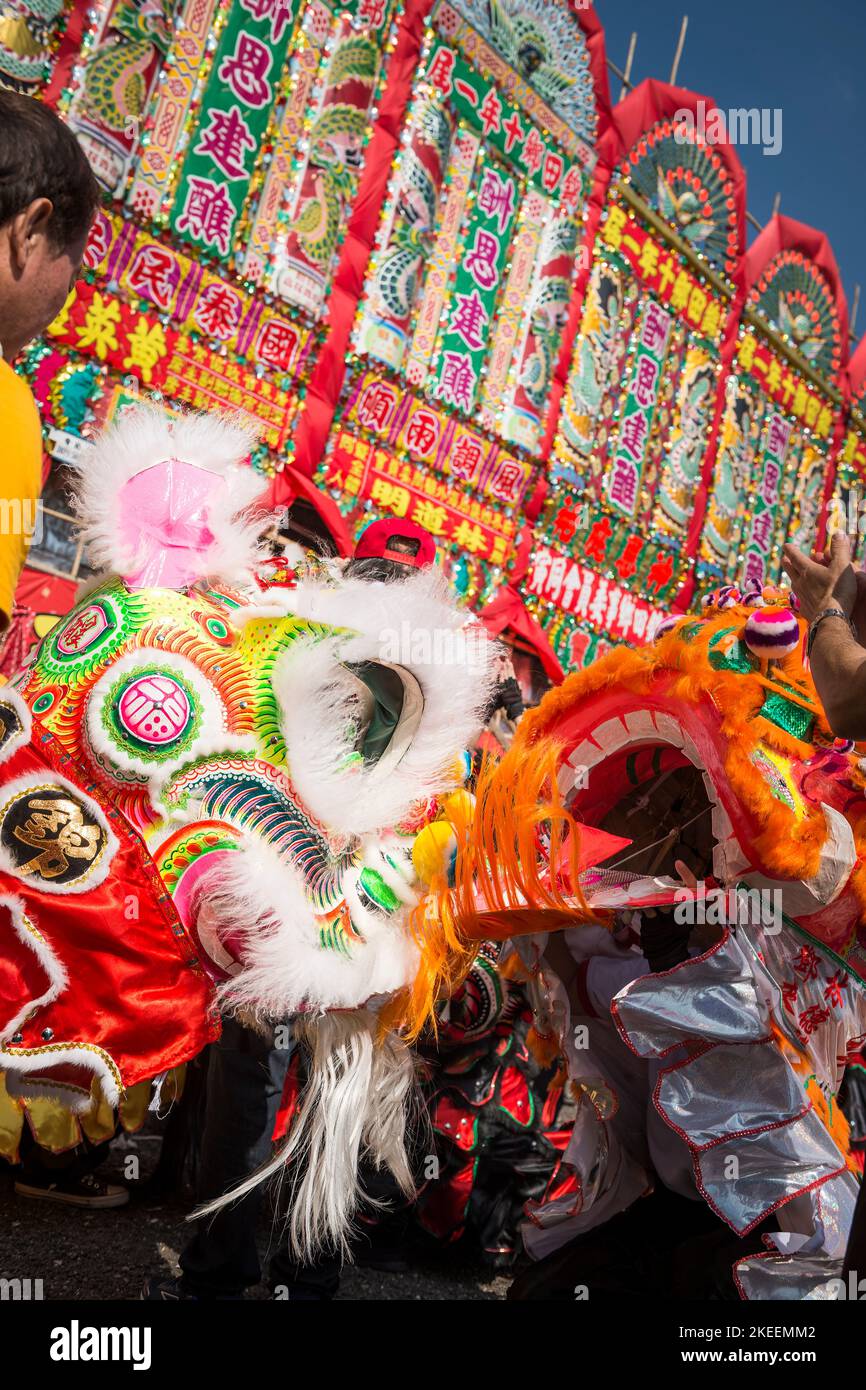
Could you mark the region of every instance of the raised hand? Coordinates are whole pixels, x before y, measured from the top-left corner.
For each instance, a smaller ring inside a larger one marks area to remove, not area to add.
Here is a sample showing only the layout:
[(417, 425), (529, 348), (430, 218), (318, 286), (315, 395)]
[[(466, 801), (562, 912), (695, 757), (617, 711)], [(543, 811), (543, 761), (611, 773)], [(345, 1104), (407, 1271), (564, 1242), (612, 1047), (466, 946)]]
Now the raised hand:
[(786, 544), (783, 550), (785, 568), (791, 579), (792, 588), (798, 599), (803, 616), (810, 622), (826, 607), (840, 607), (850, 618), (860, 595), (858, 581), (851, 563), (850, 546), (847, 536), (841, 530), (832, 534), (827, 555), (819, 558), (811, 558), (794, 545)]

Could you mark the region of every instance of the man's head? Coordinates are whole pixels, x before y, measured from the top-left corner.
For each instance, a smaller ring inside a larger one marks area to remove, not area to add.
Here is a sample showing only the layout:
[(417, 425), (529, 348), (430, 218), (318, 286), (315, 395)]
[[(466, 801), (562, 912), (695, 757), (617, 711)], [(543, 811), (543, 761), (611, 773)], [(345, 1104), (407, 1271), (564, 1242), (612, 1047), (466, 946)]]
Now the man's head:
[(99, 202), (99, 187), (79, 143), (69, 128), (49, 109), (36, 100), (0, 89), (0, 345), (7, 360), (15, 356), (26, 344), (41, 333), (60, 311), (78, 274), (86, 240)]
[(347, 576), (387, 582), (407, 577), (415, 569), (424, 569), (435, 562), (436, 548), (432, 535), (416, 523), (395, 518), (388, 518), (371, 523), (362, 534), (356, 545), (354, 555), (344, 572)]

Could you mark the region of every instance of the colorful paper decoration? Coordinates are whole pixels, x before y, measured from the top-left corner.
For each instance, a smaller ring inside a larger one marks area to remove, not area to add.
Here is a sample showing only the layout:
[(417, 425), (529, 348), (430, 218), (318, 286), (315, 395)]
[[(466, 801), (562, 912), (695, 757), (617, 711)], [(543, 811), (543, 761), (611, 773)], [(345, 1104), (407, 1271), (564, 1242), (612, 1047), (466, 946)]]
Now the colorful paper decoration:
[(433, 476), (423, 468), (399, 460), (366, 440), (340, 429), (322, 471), (323, 482), (345, 497), (370, 501), (378, 511), (408, 518), (423, 526), (443, 545), (449, 545), (496, 565), (503, 565), (513, 543), (517, 528), (515, 519), (498, 511), (490, 504), (475, 500), (464, 488)]
[[(356, 349), (403, 372), (407, 381), (501, 437), (533, 451), (538, 448), (573, 277), (581, 211), (596, 156), (580, 134), (555, 113), (557, 100), (573, 115), (574, 104), (588, 109), (578, 124), (582, 130), (596, 127), (594, 90), (575, 75), (576, 88), (565, 100), (566, 73), (575, 66), (588, 75), (586, 43), (576, 20), (562, 4), (517, 15), (501, 10), (492, 29), (483, 12), (467, 5), (462, 14), (442, 0), (433, 9), (426, 41), (425, 81), (413, 105), (397, 177), (393, 185), (366, 302), (356, 334)], [(557, 79), (549, 66), (533, 74), (532, 88), (521, 77), (517, 31), (539, 25), (549, 43), (547, 54), (566, 51), (565, 34), (571, 32), (571, 50)], [(512, 68), (488, 39), (502, 43), (518, 65)], [(540, 100), (539, 90), (550, 91), (551, 106)]]
[(174, 39), (155, 98), (147, 141), (143, 147), (128, 194), (128, 203), (140, 215), (154, 219), (159, 216), (176, 172), (176, 159), (207, 50), (210, 33), (217, 9), (217, 0), (185, 0), (177, 18)]
[[(676, 598), (692, 565), (695, 545), (691, 533), (700, 503), (729, 361), (733, 352), (742, 281), (744, 178), (735, 154), (726, 146), (712, 147), (677, 114), (698, 98), (652, 81), (633, 92), (620, 107), (620, 129), (630, 144), (611, 184), (596, 243), (552, 451), (549, 492), (534, 534), (540, 546), (561, 545), (569, 537), (572, 557), (587, 561), (605, 580), (652, 601), (670, 603)], [(541, 619), (552, 631), (561, 623), (561, 606), (555, 600)]]
[(71, 0), (16, 0), (15, 5), (5, 5), (0, 13), (0, 86), (33, 96), (42, 95), (51, 75), (72, 7)]
[(838, 274), (825, 240), (816, 235), (813, 255), (806, 255), (801, 245), (807, 229), (778, 216), (770, 223), (749, 252), (751, 281), (721, 424), (720, 446), (700, 549), (697, 573), (702, 588), (721, 576), (734, 582), (762, 584), (779, 578), (781, 546), (787, 539), (810, 550), (821, 537), (827, 496), (842, 443), (842, 402), (835, 385), (843, 335), (844, 307), (838, 297)]
[[(388, 446), (373, 455), (395, 477), (426, 479), (434, 495), (442, 475), (470, 486), (463, 512), (483, 514), (485, 496), (517, 509), (533, 484), (533, 464), (520, 453), (539, 456), (583, 233), (582, 223), (597, 161), (595, 143), (603, 82), (587, 41), (595, 19), (584, 20), (563, 0), (551, 4), (503, 5), (493, 16), (480, 6), (437, 0), (424, 29), (419, 71), (353, 338), (354, 353), (371, 364), (363, 373), (349, 372), (330, 451), (343, 447), (350, 427), (365, 451), (369, 432)], [(457, 525), (444, 532), (452, 544), (501, 565), (512, 549), (517, 525), (508, 517), (497, 538), (486, 542)], [(344, 505), (350, 511), (359, 488), (376, 509), (393, 510), (405, 500), (340, 468), (330, 469), (330, 455), (321, 474), (331, 486), (352, 479)]]
[(221, 260), (228, 261), (232, 253), (236, 226), (248, 195), (250, 182), (277, 96), (278, 85), (298, 12), (298, 0), (233, 0), (213, 58), (210, 75), (203, 94), (196, 130), (186, 152), (171, 214), (171, 224), (174, 234), (203, 248)]
[(323, 90), (312, 124), (308, 151), (300, 176), (286, 234), (280, 245), (271, 282), (281, 297), (318, 317), (322, 307), (346, 209), (353, 202), (369, 128), (369, 113), (375, 90), (381, 50), (376, 32), (357, 32), (348, 16), (342, 16), (324, 78)]
[(285, 459), (327, 488), (355, 530), (382, 512), (424, 518), (443, 546), (450, 575), (472, 603), (497, 585), (510, 562), (564, 664), (580, 664), (614, 641), (638, 641), (658, 610), (689, 605), (722, 583), (775, 579), (783, 540), (810, 545), (831, 505), (856, 512), (866, 485), (866, 361), (845, 377), (847, 323), (835, 262), (821, 233), (777, 217), (745, 254), (745, 177), (734, 152), (684, 115), (708, 99), (651, 81), (630, 94), (611, 123), (601, 28), (590, 6), (560, 0), (226, 0), (39, 0), (14, 0), (14, 19), (0, 18), (0, 81), (42, 93), (76, 128), (109, 194), (87, 247), (85, 283), (26, 361), (58, 457), (69, 457), (99, 419), (136, 391), (159, 391), (166, 403), (238, 408), (263, 429), (255, 465), (274, 475)]
[(93, 41), (76, 80), (76, 91), (68, 110), (68, 121), (76, 131), (98, 178), (112, 195), (122, 193), (132, 158), (137, 148), (143, 117), (161, 65), (170, 45), (173, 10), (172, 0), (159, 0), (143, 5), (127, 0), (103, 0)]

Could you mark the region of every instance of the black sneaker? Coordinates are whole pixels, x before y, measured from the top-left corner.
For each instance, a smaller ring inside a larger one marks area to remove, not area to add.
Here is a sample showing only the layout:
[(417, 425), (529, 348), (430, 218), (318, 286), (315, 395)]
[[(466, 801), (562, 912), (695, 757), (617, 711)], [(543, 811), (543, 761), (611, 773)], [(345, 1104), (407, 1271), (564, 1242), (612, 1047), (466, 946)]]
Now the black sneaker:
[[(145, 1283), (139, 1296), (140, 1301), (212, 1301), (201, 1296), (188, 1291), (184, 1288), (182, 1278), (165, 1278), (149, 1277)], [(242, 1293), (234, 1295), (214, 1295), (215, 1301), (240, 1301), (244, 1298)]]
[(73, 1206), (92, 1209), (118, 1208), (129, 1203), (129, 1192), (125, 1187), (109, 1183), (94, 1173), (88, 1173), (78, 1178), (72, 1179), (60, 1175), (52, 1180), (47, 1171), (44, 1175), (26, 1180), (17, 1180), (14, 1185), (15, 1194), (24, 1197), (51, 1201)]

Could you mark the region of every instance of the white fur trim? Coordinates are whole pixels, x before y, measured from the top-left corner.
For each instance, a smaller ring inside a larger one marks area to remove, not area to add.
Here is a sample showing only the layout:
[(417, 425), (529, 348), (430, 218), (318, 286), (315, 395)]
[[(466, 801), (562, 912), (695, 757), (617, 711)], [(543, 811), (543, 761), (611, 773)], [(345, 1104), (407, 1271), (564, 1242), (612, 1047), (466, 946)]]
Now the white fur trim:
[(32, 730), (32, 717), (30, 709), (21, 696), (7, 684), (0, 691), (0, 705), (6, 705), (15, 711), (21, 722), (21, 730), (10, 735), (0, 746), (0, 763), (7, 761), (14, 753), (30, 742)]
[(16, 897), (3, 895), (0, 899), (0, 907), (5, 907), (9, 912), (13, 931), (22, 943), (31, 949), (48, 977), (48, 987), (43, 994), (26, 1002), (17, 1013), (5, 1023), (0, 1023), (0, 1043), (6, 1043), (31, 1016), (55, 1000), (69, 981), (64, 967), (25, 911), (22, 901)]
[[(161, 790), (166, 780), (183, 766), (200, 757), (216, 753), (255, 752), (254, 738), (226, 733), (226, 712), (215, 687), (209, 683), (198, 668), (185, 657), (156, 648), (141, 647), (114, 662), (94, 685), (87, 703), (86, 730), (92, 754), (101, 770), (110, 775), (113, 767), (132, 773), (147, 781), (152, 804), (159, 810)], [(109, 693), (123, 676), (132, 673), (145, 665), (151, 665), (167, 677), (175, 679), (182, 677), (192, 688), (201, 704), (202, 728), (193, 743), (179, 751), (175, 758), (159, 761), (124, 752), (110, 740), (103, 729), (102, 718)]]
[[(306, 620), (355, 630), (356, 634), (293, 643), (274, 666), (273, 687), (278, 700), (292, 781), (312, 813), (333, 832), (361, 836), (400, 824), (417, 801), (445, 792), (460, 781), (454, 766), (459, 753), (475, 739), (495, 681), (493, 644), (474, 628), (467, 630), (465, 617), (450, 599), (447, 583), (438, 572), (421, 571), (401, 583), (387, 584), (353, 580), (334, 586), (306, 584), (286, 593), (286, 605)], [(357, 680), (343, 664), (373, 660), (394, 669), (404, 680), (406, 699), (400, 724), (380, 761), (368, 767), (346, 761), (354, 749), (360, 704)]]
[(53, 884), (49, 880), (22, 874), (6, 850), (0, 847), (0, 870), (23, 882), (38, 886), (38, 891), (61, 895), (76, 894), (88, 892), (105, 881), (118, 848), (118, 842), (100, 806), (79, 788), (58, 773), (46, 768), (43, 773), (29, 774), (6, 783), (2, 790), (2, 808), (22, 792), (38, 787), (60, 788), (69, 792), (72, 798), (84, 804), (104, 831), (106, 838), (105, 848), (98, 864), (76, 883), (66, 884)]
[(225, 478), (227, 488), (208, 511), (207, 523), (215, 541), (201, 557), (199, 578), (249, 579), (250, 571), (262, 559), (259, 541), (260, 523), (242, 515), (264, 491), (267, 484), (243, 463), (256, 441), (247, 423), (214, 413), (187, 413), (174, 419), (157, 405), (143, 404), (122, 414), (101, 436), (82, 462), (76, 488), (75, 509), (94, 569), (130, 576), (139, 566), (140, 556), (121, 543), (120, 495), (124, 484), (141, 472), (172, 457)]
[(390, 915), (365, 910), (352, 891), (352, 881), (360, 871), (347, 871), (343, 884), (355, 927), (365, 940), (349, 943), (349, 955), (322, 946), (309, 897), (299, 875), (289, 863), (263, 841), (250, 838), (239, 851), (223, 857), (204, 882), (209, 921), (232, 933), (232, 950), (242, 961), (242, 970), (219, 989), (224, 1005), (251, 1009), (263, 1017), (279, 1019), (303, 1009), (355, 1008), (377, 995), (393, 993), (413, 981), (418, 962), (418, 947), (405, 929), (400, 911)]
[(104, 1100), (113, 1107), (119, 1104), (121, 1093), (118, 1068), (110, 1054), (94, 1045), (77, 1042), (66, 1044), (54, 1042), (50, 1045), (33, 1050), (26, 1055), (0, 1046), (0, 1067), (7, 1073), (6, 1082), (9, 1094), (25, 1099), (37, 1099), (48, 1094), (65, 1104), (75, 1113), (81, 1113), (91, 1107), (91, 1095), (76, 1087), (47, 1077), (43, 1080), (35, 1078), (29, 1087), (26, 1078), (29, 1073), (44, 1073), (52, 1067), (80, 1067), (95, 1076), (100, 1082)]

